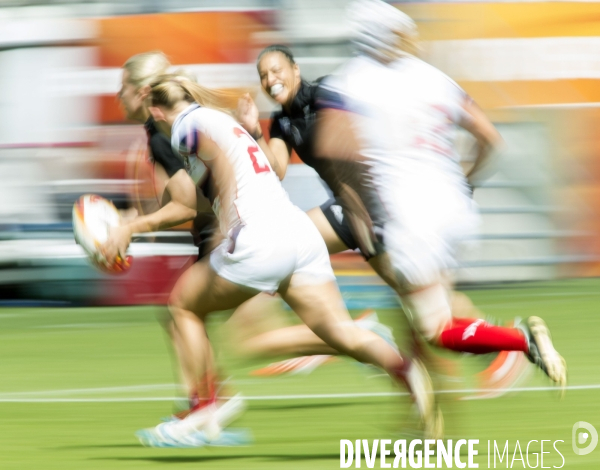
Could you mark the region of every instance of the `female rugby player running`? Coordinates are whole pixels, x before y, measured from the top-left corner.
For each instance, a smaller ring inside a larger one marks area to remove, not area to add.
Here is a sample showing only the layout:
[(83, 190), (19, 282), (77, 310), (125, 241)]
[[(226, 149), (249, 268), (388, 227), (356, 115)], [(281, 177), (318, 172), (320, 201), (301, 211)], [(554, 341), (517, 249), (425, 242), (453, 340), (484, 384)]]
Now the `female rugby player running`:
[[(340, 170), (349, 171), (356, 170), (355, 165), (334, 163), (318, 158), (315, 153), (314, 140), (316, 111), (315, 102), (318, 85), (302, 79), (299, 68), (289, 48), (279, 45), (272, 45), (261, 51), (258, 57), (257, 67), (262, 88), (282, 109), (271, 116), (270, 138), (268, 142), (263, 136), (258, 119), (258, 109), (247, 94), (241, 102), (238, 112), (238, 119), (259, 144), (272, 163), (275, 170), (280, 179), (284, 178), (293, 149), (305, 164), (313, 168), (335, 196), (319, 207), (309, 210), (307, 214), (316, 226), (324, 239), (330, 253), (336, 253), (347, 250), (361, 248), (360, 243), (353, 234), (348, 215), (343, 209), (344, 203), (340, 200), (338, 192), (342, 189), (337, 184)], [(374, 252), (372, 247), (362, 247), (361, 252), (372, 264), (377, 265), (381, 252), (381, 245), (376, 245)]]
[[(146, 101), (152, 80), (162, 74), (166, 74), (172, 65), (161, 51), (153, 51), (132, 56), (123, 66), (122, 85), (118, 95), (128, 119), (143, 123), (148, 136), (149, 158), (152, 168), (152, 185), (156, 200), (152, 211), (169, 202), (173, 188), (186, 172), (203, 186), (196, 185), (197, 200), (203, 208), (197, 215), (193, 222), (194, 243), (199, 247), (199, 259), (210, 253), (211, 249), (209, 245), (215, 226), (215, 216), (204, 195), (209, 186), (203, 165), (184, 165), (184, 159), (174, 153), (169, 140), (164, 134), (159, 132), (154, 121), (147, 108)], [(339, 354), (325, 344), (305, 325), (299, 325), (277, 335), (276, 342), (260, 336), (246, 342), (238, 342), (237, 346), (244, 354), (274, 356), (289, 354)], [(164, 318), (163, 324), (172, 341), (174, 351), (178, 360), (181, 377), (190, 401), (191, 408), (200, 400), (194, 379), (190, 377), (186, 354), (182, 350), (179, 331), (169, 315)], [(233, 322), (240, 327), (234, 319), (248, 317), (243, 312), (250, 312), (252, 316), (251, 322), (256, 323), (256, 314), (263, 305), (258, 297), (258, 302), (252, 301), (233, 316)], [(383, 326), (366, 317), (358, 325), (368, 327), (391, 337)], [(315, 368), (317, 363), (326, 360), (326, 356), (311, 356), (310, 361)], [(215, 383), (206, 386), (215, 394), (219, 386)], [(232, 98), (232, 103), (237, 105), (235, 94)], [(136, 176), (138, 167), (142, 162), (136, 161)], [(186, 74), (184, 70), (179, 70), (177, 74)], [(150, 212), (142, 208), (141, 213)]]
[[(186, 172), (203, 186), (196, 185), (197, 200), (204, 209), (198, 212), (193, 224), (194, 243), (199, 247), (199, 259), (209, 254), (211, 249), (209, 245), (215, 226), (215, 216), (204, 195), (209, 186), (203, 165), (184, 165), (184, 159), (174, 153), (169, 140), (165, 135), (159, 132), (154, 121), (147, 108), (146, 101), (152, 80), (170, 69), (172, 65), (160, 50), (136, 55), (127, 60), (123, 67), (122, 86), (118, 96), (126, 113), (127, 118), (144, 124), (148, 136), (149, 158), (152, 168), (152, 188), (157, 199), (150, 211), (142, 207), (142, 201), (137, 201), (142, 213), (153, 211), (169, 202), (174, 187)], [(287, 354), (339, 354), (325, 344), (304, 324), (286, 330), (277, 336), (276, 342), (259, 336), (248, 341), (236, 341), (236, 346), (246, 354), (254, 355), (275, 356)], [(196, 382), (189, 370), (188, 358), (181, 343), (179, 330), (168, 313), (162, 323), (170, 337), (177, 360), (182, 381), (189, 399), (191, 410), (200, 401), (222, 399), (217, 392), (221, 387), (216, 382), (218, 378), (216, 374), (203, 385), (202, 390), (198, 390)], [(257, 301), (252, 300), (233, 315), (233, 322), (240, 330), (240, 320), (235, 319), (249, 317), (243, 312), (250, 312), (252, 316), (248, 323), (256, 323), (256, 314), (261, 311), (264, 304), (258, 295)], [(391, 338), (391, 334), (386, 328), (375, 322), (369, 317), (357, 323), (362, 327), (367, 327)], [(310, 367), (315, 367), (330, 356), (320, 356), (297, 359), (306, 369), (308, 361)], [(228, 405), (228, 409), (242, 411), (244, 401), (237, 395)], [(183, 410), (175, 416), (185, 416), (188, 410)], [(138, 166), (143, 162), (135, 161), (137, 180)], [(235, 94), (232, 98), (232, 103), (237, 105)], [(177, 74), (185, 74), (184, 70), (179, 70)], [(272, 296), (264, 296), (270, 300)], [(234, 413), (229, 418), (234, 419)]]
[[(330, 188), (336, 189), (340, 168), (346, 173), (350, 170), (361, 171), (359, 167), (345, 168), (337, 162), (335, 166), (331, 162), (318, 157), (315, 153), (315, 141), (318, 83), (310, 83), (302, 79), (299, 67), (288, 47), (280, 45), (270, 45), (258, 54), (257, 67), (263, 90), (282, 108), (271, 116), (270, 138), (268, 143), (261, 132), (258, 109), (248, 94), (241, 100), (237, 115), (238, 119), (255, 139), (270, 159), (281, 180), (285, 175), (292, 150), (296, 151), (301, 160), (316, 171), (322, 179), (330, 184)], [(349, 249), (360, 249), (364, 257), (384, 280), (397, 291), (401, 288), (394, 275), (390, 275), (389, 261), (382, 248), (381, 239), (372, 244), (376, 252), (370, 252), (359, 244), (354, 234), (356, 227), (352, 227), (349, 215), (338, 195), (334, 192), (334, 196), (319, 207), (311, 209), (307, 213), (325, 241), (330, 255)], [(241, 343), (241, 350), (266, 355), (275, 351), (281, 354), (308, 353), (325, 355), (336, 353), (325, 346), (320, 339), (301, 327), (290, 327), (264, 333)], [(479, 315), (468, 297), (457, 292), (451, 292), (452, 309), (457, 317)], [(305, 367), (309, 360), (292, 359), (271, 365), (266, 371), (286, 371), (293, 367)], [(371, 211), (370, 217), (381, 232), (386, 217), (379, 211)], [(501, 355), (490, 366), (490, 370), (499, 369), (506, 359), (506, 355)], [(324, 360), (327, 356), (318, 356), (317, 363)], [(483, 388), (491, 387), (491, 382), (482, 384)], [(377, 206), (370, 200), (369, 209)], [(363, 190), (362, 194), (370, 194)], [(483, 377), (489, 376), (484, 372)]]
[[(428, 435), (438, 435), (441, 421), (435, 410), (430, 382), (425, 369), (417, 362), (401, 357), (395, 349), (374, 333), (356, 327), (349, 316), (337, 287), (324, 242), (308, 217), (290, 202), (267, 158), (252, 138), (226, 111), (231, 106), (228, 97), (173, 75), (162, 77), (152, 84), (149, 96), (153, 118), (171, 138), (172, 147), (193, 165), (205, 165), (217, 191), (213, 204), (223, 239), (210, 256), (193, 265), (181, 276), (170, 298), (170, 309), (176, 324), (180, 329), (187, 354), (199, 384), (205, 377), (207, 342), (204, 321), (209, 313), (236, 307), (260, 292), (278, 292), (299, 316), (319, 337), (333, 348), (362, 362), (374, 364), (388, 372), (393, 379), (407, 386), (416, 404)], [(196, 212), (195, 182), (187, 176), (173, 188), (170, 201), (155, 213), (140, 217), (114, 230), (103, 249), (109, 262), (126, 252), (133, 233), (156, 231), (194, 219)], [(144, 438), (145, 443), (158, 446), (183, 444), (201, 429), (209, 436), (218, 435), (215, 403), (205, 403), (182, 420), (164, 423), (148, 431)]]
[(402, 303), (412, 316), (415, 328), (431, 343), (451, 350), (479, 354), (502, 350), (521, 351), (561, 387), (566, 386), (566, 364), (552, 344), (548, 328), (539, 317), (531, 317), (519, 328), (495, 327), (479, 319), (454, 317), (444, 281), (446, 270), (454, 265), (454, 250), (465, 237), (475, 231), (477, 220), (466, 179), (459, 164), (454, 142), (457, 127), (462, 127), (476, 138), (477, 157), (469, 179), (479, 170), (492, 148), (500, 143), (500, 136), (482, 111), (460, 87), (440, 71), (413, 56), (417, 35), (416, 25), (406, 14), (380, 0), (364, 0), (354, 3), (350, 11), (358, 55), (325, 81), (322, 88), (324, 92), (318, 99), (319, 107), (317, 147), (321, 156), (338, 159), (363, 160), (388, 216), (384, 230), (384, 242), (399, 284)]
[[(317, 85), (301, 79), (300, 71), (289, 48), (279, 45), (272, 45), (261, 51), (258, 57), (257, 67), (263, 89), (274, 101), (282, 106), (282, 110), (273, 114), (270, 131), (270, 139), (268, 143), (263, 136), (258, 118), (258, 109), (248, 94), (240, 100), (236, 116), (245, 129), (254, 137), (269, 159), (278, 177), (283, 180), (293, 149), (297, 152), (303, 162), (315, 169), (321, 178), (326, 181), (332, 172), (331, 163), (315, 157), (314, 150), (315, 97)], [(271, 331), (242, 341), (239, 346), (242, 351), (256, 355), (338, 354), (303, 326), (298, 326)], [(339, 201), (332, 197), (326, 203), (307, 212), (323, 238), (330, 254), (359, 248), (359, 244), (354, 238), (346, 212)], [(391, 339), (391, 332), (377, 322), (373, 311), (366, 311), (364, 317), (359, 317), (359, 325), (375, 330)], [(291, 370), (287, 366), (303, 367), (312, 362), (308, 357), (306, 361), (294, 359), (273, 365), (270, 369), (277, 371)], [(379, 252), (373, 257), (367, 250), (363, 250), (364, 257), (378, 268)], [(256, 311), (261, 307), (257, 299), (250, 307)], [(326, 360), (326, 356), (319, 356), (316, 363)], [(265, 296), (264, 302), (269, 302)]]

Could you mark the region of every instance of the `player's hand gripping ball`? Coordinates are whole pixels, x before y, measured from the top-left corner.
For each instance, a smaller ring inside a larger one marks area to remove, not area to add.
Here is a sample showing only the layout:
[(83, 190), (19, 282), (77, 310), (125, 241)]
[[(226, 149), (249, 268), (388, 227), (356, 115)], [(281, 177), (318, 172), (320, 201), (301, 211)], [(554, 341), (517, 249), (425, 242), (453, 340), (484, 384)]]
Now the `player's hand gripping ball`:
[(96, 195), (83, 195), (74, 203), (72, 215), (75, 241), (84, 249), (93, 265), (104, 272), (115, 274), (127, 271), (131, 265), (131, 256), (126, 256), (124, 260), (118, 256), (113, 263), (107, 263), (100, 247), (108, 240), (110, 229), (120, 225), (120, 216), (118, 211), (112, 203), (106, 199)]

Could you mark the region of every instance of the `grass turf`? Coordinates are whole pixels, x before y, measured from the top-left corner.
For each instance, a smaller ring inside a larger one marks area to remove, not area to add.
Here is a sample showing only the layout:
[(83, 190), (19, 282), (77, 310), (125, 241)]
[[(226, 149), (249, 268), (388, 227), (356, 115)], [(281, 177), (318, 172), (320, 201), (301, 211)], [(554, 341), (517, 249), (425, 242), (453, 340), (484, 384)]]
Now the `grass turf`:
[[(339, 439), (399, 438), (409, 433), (412, 426), (406, 397), (355, 397), (250, 401), (249, 411), (233, 427), (251, 428), (255, 441), (252, 446), (236, 448), (173, 449), (148, 449), (140, 446), (133, 434), (137, 429), (151, 426), (173, 410), (168, 397), (175, 396), (173, 369), (161, 328), (156, 318), (160, 308), (138, 308), (0, 309), (0, 469), (134, 469), (138, 468), (273, 469), (339, 469)], [(502, 448), (508, 439), (510, 459), (518, 439), (523, 451), (531, 440), (564, 440), (556, 446), (565, 458), (565, 469), (600, 469), (600, 448), (586, 456), (576, 456), (571, 447), (571, 428), (576, 421), (586, 421), (600, 428), (600, 389), (570, 390), (561, 403), (551, 391), (521, 392), (493, 400), (457, 401), (445, 394), (443, 403), (449, 438), (479, 439), (479, 468), (488, 468), (487, 440), (496, 440)], [(585, 280), (520, 285), (466, 292), (480, 309), (500, 319), (536, 314), (544, 317), (553, 332), (555, 345), (568, 361), (570, 385), (600, 385), (598, 326), (600, 280)], [(218, 357), (233, 378), (233, 386), (248, 396), (339, 394), (394, 391), (388, 380), (374, 370), (343, 360), (323, 366), (308, 377), (252, 378), (247, 372), (264, 364), (236, 359), (223, 348)], [(482, 360), (471, 356), (460, 359), (462, 381), (455, 384), (454, 388), (470, 388), (474, 372), (485, 367)], [(544, 467), (562, 466), (562, 458), (546, 443)], [(144, 399), (166, 398), (162, 401), (77, 402), (73, 399)], [(380, 318), (400, 330), (395, 311), (381, 310)], [(549, 385), (542, 375), (537, 373), (526, 385), (532, 387)], [(214, 337), (219, 338), (219, 324), (226, 318), (219, 314), (211, 324)], [(49, 399), (66, 399), (62, 402), (14, 402), (7, 399)], [(530, 445), (530, 464), (535, 465), (534, 453), (540, 450), (539, 442)], [(511, 468), (524, 468), (522, 461), (516, 459)], [(506, 461), (496, 464), (496, 468), (506, 468)]]

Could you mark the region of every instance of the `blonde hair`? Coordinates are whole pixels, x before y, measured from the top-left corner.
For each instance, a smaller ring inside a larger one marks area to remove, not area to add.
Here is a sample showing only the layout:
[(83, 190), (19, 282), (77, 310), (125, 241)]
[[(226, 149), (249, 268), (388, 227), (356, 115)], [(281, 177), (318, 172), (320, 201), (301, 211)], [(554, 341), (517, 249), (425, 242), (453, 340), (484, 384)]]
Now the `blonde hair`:
[(171, 65), (165, 54), (160, 51), (153, 51), (135, 55), (128, 59), (122, 67), (129, 73), (128, 81), (138, 89), (151, 83), (156, 77), (167, 73)]
[(233, 110), (237, 108), (239, 99), (244, 94), (238, 90), (224, 90), (210, 89), (202, 86), (181, 75), (175, 74), (166, 74), (158, 77), (151, 83), (150, 102), (152, 106), (162, 106), (168, 109), (172, 109), (179, 101), (195, 102), (203, 106), (231, 114)]

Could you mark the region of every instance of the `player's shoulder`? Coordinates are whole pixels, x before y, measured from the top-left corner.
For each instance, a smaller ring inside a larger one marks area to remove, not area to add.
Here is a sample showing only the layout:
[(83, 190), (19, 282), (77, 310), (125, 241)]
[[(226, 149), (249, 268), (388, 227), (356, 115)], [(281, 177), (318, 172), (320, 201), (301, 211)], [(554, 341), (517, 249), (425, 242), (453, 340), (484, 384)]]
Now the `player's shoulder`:
[(195, 132), (205, 133), (213, 133), (218, 129), (222, 129), (224, 125), (235, 126), (237, 123), (232, 116), (224, 112), (204, 106), (194, 104), (182, 112), (175, 122), (173, 126), (177, 133), (189, 133), (192, 128)]
[(180, 122), (185, 124), (189, 126), (193, 124), (198, 125), (204, 124), (209, 121), (213, 114), (214, 110), (203, 106), (198, 105), (197, 103), (193, 103), (193, 104), (181, 113), (180, 118)]
[(345, 110), (350, 110), (354, 108), (353, 103), (357, 96), (362, 95), (356, 84), (357, 80), (363, 82), (362, 78), (366, 68), (370, 65), (365, 57), (357, 56), (348, 60), (319, 81), (315, 95), (315, 107), (317, 110), (329, 108)]
[(421, 81), (423, 85), (440, 85), (459, 90), (463, 90), (454, 80), (439, 69), (432, 65), (416, 57), (410, 57), (408, 58), (402, 58), (394, 62), (392, 66), (396, 71), (401, 72), (407, 69), (411, 71), (417, 79)]
[(326, 86), (331, 83), (345, 79), (349, 75), (370, 65), (365, 56), (358, 55), (348, 59), (334, 69), (331, 73), (320, 79), (319, 86)]
[(197, 113), (197, 117), (203, 121), (206, 126), (221, 126), (225, 125), (236, 126), (239, 124), (234, 117), (228, 112), (207, 107), (200, 107)]
[(198, 136), (197, 131), (200, 130), (200, 122), (198, 112), (202, 107), (194, 103), (180, 113), (175, 120), (172, 127), (171, 140), (171, 147), (182, 156), (188, 156), (197, 152), (198, 148)]
[(176, 118), (173, 124), (172, 129), (172, 133), (182, 132), (195, 122), (197, 121), (198, 115), (198, 111), (200, 108), (199, 104), (193, 103), (181, 112)]
[(383, 64), (363, 55), (357, 55), (341, 65), (323, 80), (320, 85), (320, 88), (331, 90), (343, 94), (353, 95), (361, 92), (365, 88), (371, 87), (378, 77), (387, 73), (386, 68)]

